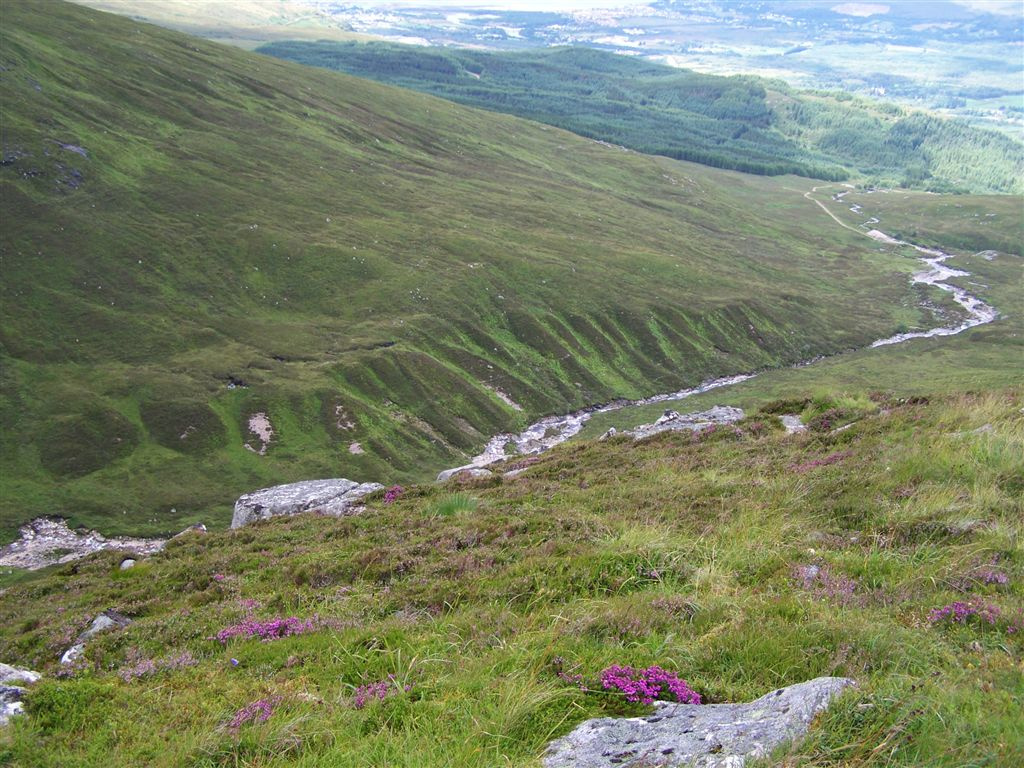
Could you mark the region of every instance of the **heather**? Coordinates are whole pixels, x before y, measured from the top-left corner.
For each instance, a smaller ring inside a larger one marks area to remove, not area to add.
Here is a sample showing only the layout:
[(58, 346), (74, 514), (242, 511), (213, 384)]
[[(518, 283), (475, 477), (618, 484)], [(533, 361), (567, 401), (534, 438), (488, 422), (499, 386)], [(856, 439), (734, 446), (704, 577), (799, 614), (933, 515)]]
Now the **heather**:
[[(1018, 764), (1024, 756), (1020, 617), (1024, 604), (1024, 560), (1021, 549), (1024, 400), (1020, 391), (907, 399), (879, 393), (797, 394), (821, 412), (842, 408), (851, 427), (787, 435), (770, 425), (793, 404), (775, 402), (731, 428), (704, 435), (664, 434), (638, 443), (626, 438), (568, 443), (533, 461), (519, 475), (407, 486), (388, 504), (380, 493), (360, 515), (337, 519), (309, 514), (177, 539), (162, 553), (121, 572), (117, 553), (101, 554), (45, 572), (0, 594), (0, 657), (46, 673), (25, 704), (30, 714), (0, 734), (0, 760), (27, 766), (516, 766), (536, 768), (546, 743), (588, 717), (644, 714), (657, 701), (717, 702), (750, 700), (774, 689), (822, 675), (850, 676), (859, 683), (820, 718), (807, 740), (772, 757), (791, 766), (997, 766)], [(81, 666), (56, 679), (57, 657), (99, 610), (117, 608), (135, 619), (130, 626), (89, 640)], [(840, 453), (845, 457), (799, 472), (792, 469)]]

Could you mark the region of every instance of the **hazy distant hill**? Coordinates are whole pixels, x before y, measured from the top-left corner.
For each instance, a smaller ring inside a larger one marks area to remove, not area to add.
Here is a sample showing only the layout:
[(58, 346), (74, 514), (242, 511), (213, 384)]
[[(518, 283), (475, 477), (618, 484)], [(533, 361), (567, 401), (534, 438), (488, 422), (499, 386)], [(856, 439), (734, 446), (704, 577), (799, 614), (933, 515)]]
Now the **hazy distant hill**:
[(721, 167), (772, 175), (788, 173), (831, 179), (855, 177), (936, 190), (968, 190), (976, 192), (1024, 192), (1024, 147), (1008, 137), (953, 121), (837, 93), (800, 92), (777, 82), (755, 77), (718, 77), (656, 64), (636, 58), (584, 48), (537, 49), (507, 53), (370, 43), (284, 42), (261, 46), (261, 52), (307, 64), (326, 67), (422, 91), (467, 104), (526, 117), (639, 150)]

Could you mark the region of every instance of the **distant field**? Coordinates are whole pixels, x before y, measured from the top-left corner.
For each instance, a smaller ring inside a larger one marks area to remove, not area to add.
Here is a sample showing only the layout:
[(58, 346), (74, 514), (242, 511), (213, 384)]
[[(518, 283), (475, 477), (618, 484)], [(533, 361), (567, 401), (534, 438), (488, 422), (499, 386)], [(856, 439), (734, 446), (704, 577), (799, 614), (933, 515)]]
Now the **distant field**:
[(302, 0), (72, 0), (77, 3), (99, 10), (119, 14), (195, 35), (250, 49), (275, 40), (360, 40), (368, 37), (353, 32), (344, 24), (318, 8), (315, 3)]

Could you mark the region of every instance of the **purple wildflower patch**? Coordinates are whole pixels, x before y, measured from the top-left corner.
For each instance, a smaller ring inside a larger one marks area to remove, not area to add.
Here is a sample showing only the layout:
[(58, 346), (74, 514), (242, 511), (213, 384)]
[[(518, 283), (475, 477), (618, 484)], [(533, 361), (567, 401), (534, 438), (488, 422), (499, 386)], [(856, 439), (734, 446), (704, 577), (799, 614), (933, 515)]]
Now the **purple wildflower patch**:
[(798, 473), (803, 473), (815, 468), (834, 464), (844, 460), (852, 455), (852, 451), (839, 451), (820, 458), (803, 463), (790, 465), (790, 469)]
[(270, 696), (250, 703), (236, 712), (228, 727), (232, 731), (237, 732), (245, 723), (262, 723), (267, 721), (273, 713), (275, 708), (282, 700), (282, 696)]
[(358, 709), (363, 709), (372, 701), (382, 701), (391, 696), (401, 692), (409, 693), (412, 689), (411, 684), (400, 685), (392, 674), (387, 679), (365, 684), (357, 687), (353, 695), (353, 708)]
[(612, 665), (601, 672), (600, 679), (604, 690), (617, 690), (624, 694), (626, 700), (631, 702), (649, 704), (656, 700), (670, 696), (679, 702), (691, 704), (701, 704), (701, 696), (691, 689), (686, 681), (656, 665), (645, 669), (637, 670), (629, 666)]
[(572, 674), (564, 672), (558, 672), (557, 674), (559, 678), (565, 682), (577, 687), (582, 691), (586, 692), (589, 690), (585, 682), (583, 675), (579, 674)]
[(827, 598), (846, 603), (854, 597), (858, 587), (857, 581), (841, 574), (834, 573), (828, 565), (801, 565), (793, 568), (793, 578), (799, 584), (801, 588), (812, 593), (819, 599)]
[(188, 650), (156, 660), (148, 658), (143, 658), (141, 654), (136, 648), (128, 653), (128, 664), (119, 670), (118, 674), (123, 681), (128, 682), (163, 671), (177, 671), (189, 667), (195, 666), (198, 662)]
[(317, 627), (316, 619), (308, 619), (304, 620), (297, 617), (289, 617), (261, 621), (250, 617), (239, 623), (222, 629), (216, 636), (217, 640), (225, 644), (233, 638), (248, 638), (257, 637), (265, 642), (289, 636), (303, 634), (314, 631)]
[(928, 616), (929, 621), (934, 624), (943, 623), (955, 623), (964, 624), (976, 622), (983, 622), (993, 626), (998, 622), (1001, 612), (997, 605), (980, 600), (973, 599), (969, 601), (957, 601), (931, 611)]
[(400, 485), (394, 485), (386, 490), (383, 501), (386, 504), (390, 504), (394, 502), (404, 493), (405, 489)]
[(983, 584), (990, 585), (1006, 585), (1010, 582), (1007, 574), (1001, 571), (991, 568), (985, 568), (977, 572), (977, 577)]

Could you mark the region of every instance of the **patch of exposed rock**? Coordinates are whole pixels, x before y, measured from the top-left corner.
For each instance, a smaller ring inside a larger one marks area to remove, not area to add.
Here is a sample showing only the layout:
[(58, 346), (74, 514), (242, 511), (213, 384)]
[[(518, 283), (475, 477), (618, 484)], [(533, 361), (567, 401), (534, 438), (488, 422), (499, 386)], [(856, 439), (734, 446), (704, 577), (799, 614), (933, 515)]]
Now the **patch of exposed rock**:
[(52, 518), (39, 518), (20, 527), (20, 538), (0, 550), (0, 566), (34, 570), (79, 559), (95, 552), (111, 549), (126, 550), (139, 555), (150, 555), (162, 550), (166, 543), (164, 539), (154, 539), (106, 537), (95, 531), (79, 533), (69, 528), (65, 520)]
[(442, 471), (437, 478), (438, 483), (454, 478), (472, 479), (492, 476), (493, 472), (482, 467), (466, 466)]
[[(243, 447), (261, 456), (265, 456), (275, 433), (272, 425), (267, 414), (262, 412), (251, 414), (248, 420), (248, 430), (253, 439), (245, 443)], [(256, 446), (252, 445), (255, 441)]]
[(41, 678), (41, 674), (31, 670), (16, 668), (0, 662), (0, 726), (6, 725), (12, 716), (23, 713), (23, 706), (22, 699), (27, 690), (24, 686), (33, 684)]
[(133, 622), (130, 618), (114, 610), (107, 610), (96, 616), (88, 628), (79, 635), (76, 643), (65, 651), (60, 660), (61, 665), (69, 665), (74, 663), (84, 654), (85, 642), (101, 632), (125, 627)]
[(291, 515), (314, 510), (324, 514), (339, 516), (352, 513), (360, 500), (370, 493), (384, 488), (378, 483), (360, 483), (342, 478), (299, 482), (267, 488), (242, 495), (235, 504), (231, 528), (238, 528), (256, 521), (282, 515)]
[(656, 702), (654, 715), (635, 718), (603, 718), (586, 721), (566, 736), (552, 743), (544, 760), (545, 768), (674, 768), (683, 766), (705, 768), (742, 768), (748, 759), (763, 758), (779, 745), (804, 736), (815, 716), (826, 709), (835, 697), (855, 681), (845, 678), (823, 677), (774, 691), (750, 703), (701, 705)]
[(665, 411), (662, 417), (652, 424), (640, 425), (630, 430), (626, 430), (620, 433), (612, 429), (605, 433), (602, 438), (610, 437), (616, 434), (622, 434), (631, 436), (636, 440), (647, 438), (667, 431), (697, 431), (712, 426), (733, 423), (740, 420), (744, 417), (744, 410), (728, 406), (715, 406), (709, 410), (684, 414), (671, 410)]
[(778, 416), (787, 434), (801, 433), (807, 431), (807, 428), (798, 414), (785, 414)]

